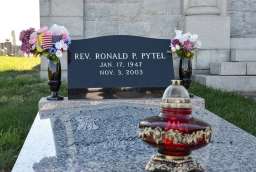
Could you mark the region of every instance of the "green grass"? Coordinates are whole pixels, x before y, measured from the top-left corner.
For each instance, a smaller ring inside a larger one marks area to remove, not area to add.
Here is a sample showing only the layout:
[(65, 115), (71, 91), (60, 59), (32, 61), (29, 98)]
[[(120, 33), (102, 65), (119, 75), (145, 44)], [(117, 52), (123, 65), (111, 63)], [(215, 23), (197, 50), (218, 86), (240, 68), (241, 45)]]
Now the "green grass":
[[(36, 58), (26, 58), (0, 57), (0, 170), (9, 171), (12, 167), (15, 161), (36, 115), (38, 110), (38, 102), (40, 98), (49, 94), (49, 89), (46, 81), (40, 80), (38, 73), (38, 64), (40, 63), (40, 59)], [(233, 93), (228, 93), (208, 88), (197, 83), (193, 83), (190, 89), (191, 92), (206, 99), (206, 108), (254, 135), (256, 135), (256, 111), (255, 113), (256, 106), (256, 102)], [(61, 91), (61, 95), (67, 95), (67, 88), (65, 83)]]
[[(41, 59), (35, 58), (23, 58), (19, 57), (12, 59), (14, 57), (0, 57), (0, 171), (4, 169), (5, 171), (9, 171), (12, 167), (22, 146), (27, 134), (36, 115), (38, 110), (38, 102), (40, 98), (49, 94), (49, 89), (46, 81), (40, 80), (39, 75), (37, 64), (38, 65)], [(66, 95), (65, 89), (67, 87), (63, 85), (62, 94)], [(9, 62), (11, 60), (13, 64)]]
[(0, 72), (7, 71), (28, 71), (32, 69), (39, 64), (40, 64), (40, 58), (32, 57), (14, 57), (0, 56)]
[(214, 89), (195, 83), (193, 83), (190, 89), (191, 92), (201, 97), (205, 98), (206, 104), (206, 108), (210, 111), (218, 115), (223, 118), (239, 127), (256, 136), (256, 101), (253, 100), (249, 98), (246, 98), (235, 93), (224, 92), (219, 90)]

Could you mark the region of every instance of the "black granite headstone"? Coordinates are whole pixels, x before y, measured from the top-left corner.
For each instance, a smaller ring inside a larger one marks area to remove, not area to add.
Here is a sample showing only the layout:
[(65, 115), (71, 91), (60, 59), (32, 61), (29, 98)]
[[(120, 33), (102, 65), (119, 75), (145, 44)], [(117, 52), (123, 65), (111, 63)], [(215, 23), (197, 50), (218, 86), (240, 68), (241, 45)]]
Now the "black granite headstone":
[(68, 79), (69, 99), (76, 98), (76, 94), (81, 90), (84, 90), (90, 88), (106, 88), (129, 87), (137, 88), (154, 87), (165, 87), (170, 84), (170, 80), (174, 78), (174, 74), (172, 57), (170, 53), (168, 53), (170, 40), (166, 39), (157, 39), (134, 36), (124, 36), (120, 35), (118, 36), (108, 36), (79, 40), (73, 40), (68, 52)]

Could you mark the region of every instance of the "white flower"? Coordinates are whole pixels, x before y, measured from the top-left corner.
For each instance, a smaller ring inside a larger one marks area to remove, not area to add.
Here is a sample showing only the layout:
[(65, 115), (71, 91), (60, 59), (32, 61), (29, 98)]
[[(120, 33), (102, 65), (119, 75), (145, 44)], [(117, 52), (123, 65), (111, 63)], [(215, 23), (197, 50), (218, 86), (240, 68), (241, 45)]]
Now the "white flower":
[(174, 47), (172, 47), (171, 50), (174, 54), (176, 52), (176, 48)]
[(62, 40), (60, 40), (61, 45), (62, 49), (65, 45), (65, 42)]
[(56, 42), (55, 45), (56, 49), (60, 50), (62, 48), (62, 44), (60, 40), (59, 42)]
[(176, 33), (175, 39), (176, 39), (180, 40), (182, 37), (182, 31), (180, 30), (175, 30), (175, 35)]
[(65, 27), (64, 26), (60, 26), (60, 30), (61, 34), (65, 34), (63, 33), (69, 34), (69, 33)]
[(62, 48), (63, 48), (64, 51), (67, 51), (68, 47), (67, 44), (63, 44)]
[(182, 36), (179, 40), (182, 45), (183, 45), (186, 40), (186, 38)]
[(196, 42), (198, 41), (198, 35), (197, 34), (193, 34), (192, 36), (191, 34), (190, 41), (195, 43)]
[(68, 33), (67, 29), (63, 26), (62, 26), (55, 24), (54, 25), (53, 24), (49, 30), (51, 32), (52, 32), (53, 35), (61, 35), (65, 33), (68, 34)]
[(183, 36), (184, 42), (188, 40), (190, 40), (190, 39), (192, 35), (189, 31), (187, 34), (186, 32)]
[(180, 46), (178, 45), (175, 46), (176, 50), (180, 50)]
[(30, 36), (29, 43), (31, 44), (35, 44), (37, 39), (37, 32), (33, 32)]
[(202, 46), (202, 42), (201, 41), (197, 41), (195, 45), (196, 48), (200, 48)]
[(34, 50), (36, 48), (36, 44), (33, 44), (32, 46), (32, 50)]
[(62, 51), (58, 50), (57, 49), (56, 53), (55, 53), (58, 58), (61, 58), (62, 56)]
[(68, 48), (68, 46), (63, 40), (59, 40), (61, 41), (55, 43), (55, 45), (56, 49), (61, 50), (62, 48), (65, 52)]
[(182, 35), (182, 32), (184, 31), (179, 30), (175, 30), (175, 34), (178, 35)]
[(183, 44), (184, 44), (185, 41), (189, 40), (189, 39), (191, 35), (191, 33), (184, 33), (186, 34), (182, 34), (180, 39), (179, 39), (182, 45)]

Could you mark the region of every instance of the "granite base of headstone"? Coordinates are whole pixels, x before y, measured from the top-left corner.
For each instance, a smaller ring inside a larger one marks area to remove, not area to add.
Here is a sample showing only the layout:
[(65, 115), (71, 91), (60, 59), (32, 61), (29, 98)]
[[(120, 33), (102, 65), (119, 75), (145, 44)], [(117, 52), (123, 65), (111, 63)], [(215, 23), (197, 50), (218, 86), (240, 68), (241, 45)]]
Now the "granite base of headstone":
[(119, 88), (94, 88), (82, 89), (70, 90), (69, 93), (70, 94), (72, 95), (72, 99), (116, 99), (135, 98), (161, 98), (164, 92), (165, 88), (139, 88), (125, 87), (121, 87)]

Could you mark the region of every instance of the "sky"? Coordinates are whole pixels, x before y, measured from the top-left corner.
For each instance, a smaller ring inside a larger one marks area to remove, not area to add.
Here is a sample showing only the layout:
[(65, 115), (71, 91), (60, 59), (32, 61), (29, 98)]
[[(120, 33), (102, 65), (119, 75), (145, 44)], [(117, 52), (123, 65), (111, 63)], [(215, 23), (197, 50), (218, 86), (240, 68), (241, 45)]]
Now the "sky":
[(19, 44), (19, 34), (21, 30), (26, 29), (30, 27), (38, 28), (39, 26), (40, 21), (39, 12), (39, 0), (1, 0), (0, 3), (0, 42), (2, 42), (7, 38), (11, 39), (11, 31), (14, 30), (15, 32), (16, 37), (17, 41), (17, 44)]

